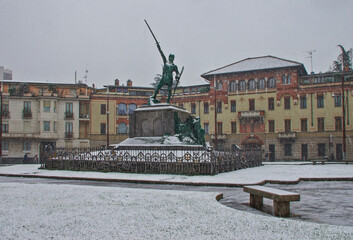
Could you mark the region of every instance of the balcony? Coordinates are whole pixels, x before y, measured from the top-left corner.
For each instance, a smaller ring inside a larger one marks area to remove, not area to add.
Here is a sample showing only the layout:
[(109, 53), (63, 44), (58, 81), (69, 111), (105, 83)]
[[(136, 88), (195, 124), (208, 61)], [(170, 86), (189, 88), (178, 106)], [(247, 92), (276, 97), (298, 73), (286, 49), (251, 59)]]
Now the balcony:
[(256, 111), (242, 111), (238, 113), (238, 117), (241, 122), (246, 122), (250, 120), (258, 120), (263, 123), (265, 114), (265, 111), (263, 110), (260, 110)]
[[(224, 134), (217, 134), (217, 140), (225, 140), (226, 139), (226, 135)], [(215, 138), (215, 134), (212, 134), (211, 137), (212, 140), (216, 139)]]
[(65, 132), (65, 138), (72, 139), (73, 137), (73, 132)]
[(32, 112), (30, 111), (23, 111), (23, 119), (32, 119)]
[(79, 119), (82, 120), (90, 120), (90, 116), (91, 115), (87, 114), (80, 113), (79, 115)]
[(70, 119), (70, 120), (74, 119), (74, 115), (73, 112), (65, 112), (65, 119)]
[(278, 136), (280, 140), (286, 140), (295, 141), (296, 137), (296, 132), (279, 132), (279, 136)]

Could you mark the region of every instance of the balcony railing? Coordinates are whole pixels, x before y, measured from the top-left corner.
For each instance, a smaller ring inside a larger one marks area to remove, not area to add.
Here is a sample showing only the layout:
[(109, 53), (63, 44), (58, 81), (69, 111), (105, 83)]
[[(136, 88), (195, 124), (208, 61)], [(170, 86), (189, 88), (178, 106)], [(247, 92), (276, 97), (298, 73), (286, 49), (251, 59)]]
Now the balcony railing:
[(265, 112), (266, 111), (260, 110), (262, 111), (242, 111), (238, 113), (238, 117), (254, 118), (258, 118), (259, 117), (264, 116)]
[(23, 118), (26, 119), (31, 119), (32, 117), (32, 112), (30, 111), (23, 111)]
[[(225, 140), (226, 139), (226, 135), (224, 134), (217, 134), (217, 139), (220, 140)], [(215, 136), (213, 133), (211, 136), (212, 141), (214, 138), (215, 140)]]
[(65, 138), (71, 138), (69, 139), (73, 138), (73, 132), (65, 132)]
[(74, 117), (74, 116), (73, 112), (65, 112), (65, 119), (73, 119)]
[(90, 115), (88, 114), (84, 114), (80, 113), (79, 116), (80, 120), (81, 119), (89, 120), (90, 119)]
[(296, 137), (296, 132), (280, 132), (279, 134), (279, 138), (282, 139), (295, 139)]

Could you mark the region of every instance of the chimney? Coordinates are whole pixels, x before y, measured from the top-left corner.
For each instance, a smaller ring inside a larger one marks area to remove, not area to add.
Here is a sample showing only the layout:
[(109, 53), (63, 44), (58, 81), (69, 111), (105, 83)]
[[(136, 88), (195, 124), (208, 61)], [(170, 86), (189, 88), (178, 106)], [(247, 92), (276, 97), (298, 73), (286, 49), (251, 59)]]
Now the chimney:
[(132, 82), (129, 78), (129, 80), (127, 80), (127, 85), (128, 87), (132, 87)]
[(119, 86), (119, 80), (117, 79), (115, 79), (115, 86)]

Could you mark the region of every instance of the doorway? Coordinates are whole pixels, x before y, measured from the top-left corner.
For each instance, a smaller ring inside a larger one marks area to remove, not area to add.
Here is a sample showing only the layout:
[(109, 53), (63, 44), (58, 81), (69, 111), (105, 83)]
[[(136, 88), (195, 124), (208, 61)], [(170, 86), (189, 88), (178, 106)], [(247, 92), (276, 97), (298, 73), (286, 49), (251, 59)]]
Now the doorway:
[(343, 159), (343, 151), (342, 144), (336, 144), (336, 160), (338, 161), (342, 161)]
[(275, 161), (275, 145), (274, 144), (270, 144), (269, 147), (269, 160), (271, 161)]
[(301, 147), (301, 160), (303, 161), (307, 161), (308, 159), (308, 145), (306, 144), (302, 144)]

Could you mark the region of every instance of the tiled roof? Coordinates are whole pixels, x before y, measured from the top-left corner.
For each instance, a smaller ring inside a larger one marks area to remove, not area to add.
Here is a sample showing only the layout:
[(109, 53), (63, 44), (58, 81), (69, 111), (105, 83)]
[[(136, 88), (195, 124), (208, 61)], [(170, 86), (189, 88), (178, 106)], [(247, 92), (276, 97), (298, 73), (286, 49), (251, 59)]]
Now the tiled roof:
[(289, 67), (303, 66), (303, 64), (298, 62), (288, 60), (279, 58), (272, 56), (264, 56), (262, 57), (248, 58), (231, 64), (202, 74), (203, 77), (213, 75), (229, 73), (244, 72), (258, 70), (271, 69)]

